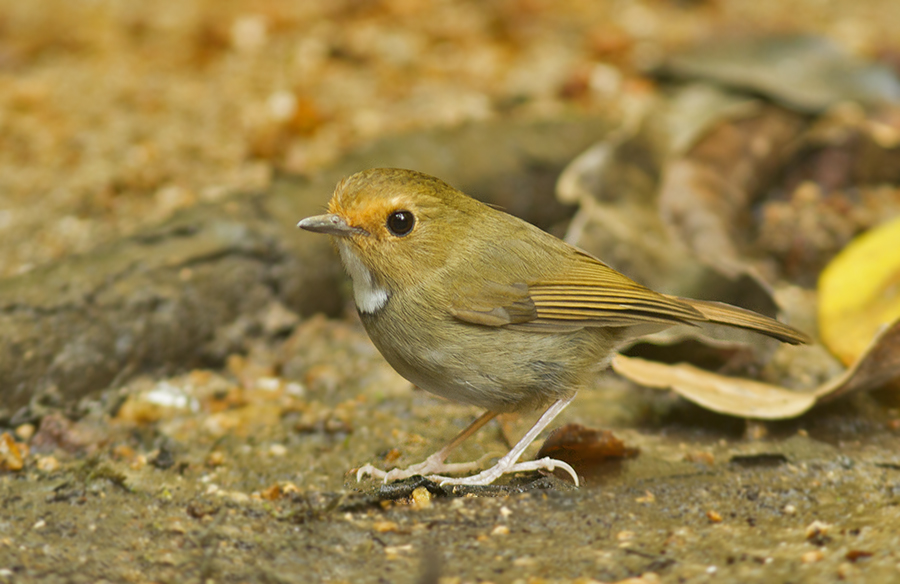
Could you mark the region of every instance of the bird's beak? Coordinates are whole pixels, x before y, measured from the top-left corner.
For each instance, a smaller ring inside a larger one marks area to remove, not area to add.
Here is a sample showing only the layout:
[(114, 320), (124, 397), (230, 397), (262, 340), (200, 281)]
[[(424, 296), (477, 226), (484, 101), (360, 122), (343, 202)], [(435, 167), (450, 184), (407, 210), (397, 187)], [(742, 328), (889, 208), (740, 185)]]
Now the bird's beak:
[(368, 232), (360, 228), (351, 226), (341, 217), (335, 214), (325, 214), (306, 218), (300, 221), (297, 225), (300, 229), (341, 237), (348, 237), (354, 235), (368, 235)]

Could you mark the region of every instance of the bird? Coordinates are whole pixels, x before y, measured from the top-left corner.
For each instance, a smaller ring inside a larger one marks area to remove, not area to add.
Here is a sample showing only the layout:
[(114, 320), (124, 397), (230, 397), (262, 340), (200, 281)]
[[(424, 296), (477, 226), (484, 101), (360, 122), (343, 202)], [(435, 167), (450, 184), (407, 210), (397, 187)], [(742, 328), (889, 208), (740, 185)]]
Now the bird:
[[(675, 325), (713, 323), (748, 329), (793, 345), (808, 342), (807, 335), (774, 319), (729, 304), (664, 295), (641, 285), (594, 257), (527, 222), (470, 197), (436, 177), (412, 170), (372, 167), (340, 180), (324, 214), (300, 220), (298, 228), (330, 236), (353, 285), (353, 296), (359, 317), (373, 344), (398, 373), (419, 388), (446, 399), (480, 407), (486, 411), (449, 443), (420, 463), (386, 472), (369, 464), (358, 469), (357, 481), (368, 475), (386, 482), (421, 475), (444, 484), (487, 485), (510, 472), (563, 469), (578, 483), (578, 475), (568, 463), (550, 458), (519, 462), (524, 451), (626, 342)], [(542, 415), (520, 441), (492, 467), (472, 475), (458, 476), (479, 469), (480, 461), (453, 464), (446, 461), (453, 449), (499, 414), (544, 408)]]

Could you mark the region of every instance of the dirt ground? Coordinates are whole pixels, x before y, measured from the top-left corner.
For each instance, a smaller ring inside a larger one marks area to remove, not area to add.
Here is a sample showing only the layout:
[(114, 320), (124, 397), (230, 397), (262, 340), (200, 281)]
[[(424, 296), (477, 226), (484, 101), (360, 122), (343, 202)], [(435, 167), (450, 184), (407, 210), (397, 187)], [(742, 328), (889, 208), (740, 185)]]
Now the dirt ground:
[[(382, 466), (400, 454), (395, 465), (420, 460), (478, 414), (473, 408), (442, 403), (411, 387), (384, 364), (356, 325), (317, 319), (309, 332), (336, 345), (316, 356), (314, 381), (305, 387), (246, 391), (242, 409), (190, 408), (142, 415), (157, 422), (134, 425), (125, 416), (89, 415), (74, 424), (55, 419), (56, 445), (49, 454), (38, 454), (25, 471), (5, 474), (0, 481), (2, 578), (10, 582), (150, 581), (299, 582), (501, 582), (612, 581), (641, 577), (640, 582), (749, 582), (894, 581), (899, 575), (900, 457), (884, 404), (868, 396), (813, 412), (794, 422), (771, 425), (766, 439), (746, 439), (744, 423), (712, 414), (661, 393), (637, 389), (609, 374), (579, 396), (560, 421), (610, 429), (639, 455), (619, 461), (576, 467), (585, 483), (577, 489), (565, 478), (523, 475), (493, 488), (442, 488), (415, 480), (388, 486), (369, 480), (357, 484), (350, 470), (368, 459)], [(500, 426), (489, 427), (463, 446), (459, 460), (477, 459), (483, 452), (502, 452), (508, 442)], [(531, 416), (504, 423), (511, 435), (523, 433)], [(49, 432), (46, 420), (31, 444), (36, 451)], [(350, 371), (337, 371), (330, 356), (338, 355)]]
[[(642, 389), (606, 372), (556, 422), (612, 430), (636, 455), (577, 468), (585, 483), (577, 489), (564, 476), (522, 475), (485, 489), (446, 488), (413, 479), (395, 486), (356, 480), (351, 470), (369, 461), (379, 466), (407, 465), (425, 458), (480, 413), (472, 408), (436, 400), (394, 373), (372, 346), (349, 307), (343, 316), (303, 318), (274, 306), (260, 332), (221, 363), (167, 377), (147, 373), (95, 391), (87, 401), (46, 405), (23, 420), (0, 422), (24, 454), (24, 468), (0, 471), (0, 582), (618, 582), (900, 582), (900, 400), (892, 390), (849, 397), (788, 422), (761, 424), (709, 413), (669, 393)], [(317, 176), (358, 147), (392, 134), (508, 119), (559, 119), (573, 114), (614, 116), (659, 88), (645, 73), (672, 50), (719, 35), (805, 31), (828, 36), (855, 55), (900, 68), (900, 4), (890, 0), (855, 2), (694, 1), (604, 2), (517, 0), (490, 2), (163, 1), (151, 3), (40, 1), (0, 3), (0, 276), (14, 278), (138, 232), (196, 205), (219, 203), (235, 192), (265, 192), (286, 175)], [(459, 449), (459, 461), (501, 452), (535, 419), (528, 413), (494, 422)]]

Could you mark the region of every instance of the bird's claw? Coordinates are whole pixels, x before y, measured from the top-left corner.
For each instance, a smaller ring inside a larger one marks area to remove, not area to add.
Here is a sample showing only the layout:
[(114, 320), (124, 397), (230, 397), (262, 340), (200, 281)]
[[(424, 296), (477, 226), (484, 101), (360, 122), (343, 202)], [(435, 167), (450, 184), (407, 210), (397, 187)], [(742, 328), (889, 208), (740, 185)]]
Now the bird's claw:
[(364, 477), (369, 476), (377, 479), (382, 477), (386, 483), (388, 473), (377, 468), (370, 464), (366, 464), (357, 470), (356, 477), (357, 482), (360, 482)]
[(579, 486), (578, 476), (574, 469), (566, 462), (546, 457), (538, 460), (521, 462), (510, 465), (500, 463), (478, 474), (466, 477), (455, 478), (434, 475), (427, 477), (438, 482), (442, 486), (446, 484), (476, 486), (489, 485), (502, 475), (517, 472), (522, 472), (538, 470), (546, 470), (552, 472), (558, 468), (566, 471), (573, 479), (575, 486)]
[(385, 484), (395, 480), (400, 480), (417, 475), (422, 475), (438, 483), (442, 486), (447, 484), (477, 486), (490, 484), (504, 474), (541, 470), (552, 472), (557, 469), (561, 469), (567, 472), (573, 479), (575, 486), (579, 486), (579, 479), (575, 470), (567, 462), (546, 457), (539, 460), (520, 462), (509, 465), (501, 462), (493, 467), (475, 475), (464, 477), (450, 477), (435, 473), (442, 472), (467, 472), (480, 465), (483, 459), (468, 463), (441, 463), (437, 464), (427, 459), (421, 463), (409, 467), (405, 469), (395, 469), (386, 472), (377, 468), (370, 464), (366, 464), (358, 469), (356, 475), (358, 482), (367, 476), (382, 480)]
[(382, 479), (384, 483), (408, 478), (417, 475), (421, 475), (430, 478), (440, 476), (436, 473), (461, 473), (470, 472), (480, 467), (485, 460), (496, 455), (496, 453), (487, 453), (476, 461), (461, 463), (446, 463), (437, 456), (433, 455), (420, 463), (412, 465), (404, 469), (393, 469), (389, 471), (383, 471), (370, 464), (366, 464), (358, 469), (356, 475), (358, 483), (366, 476), (370, 476), (376, 479)]

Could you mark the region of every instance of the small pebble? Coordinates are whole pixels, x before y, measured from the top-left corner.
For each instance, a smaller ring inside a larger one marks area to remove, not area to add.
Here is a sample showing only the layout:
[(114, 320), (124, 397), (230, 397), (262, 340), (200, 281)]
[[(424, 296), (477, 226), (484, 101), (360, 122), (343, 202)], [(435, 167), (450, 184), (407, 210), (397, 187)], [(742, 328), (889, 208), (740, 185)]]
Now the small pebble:
[(622, 531), (616, 534), (616, 538), (620, 541), (628, 541), (634, 538), (635, 534), (631, 531)]
[(4, 432), (0, 437), (0, 471), (20, 471), (24, 466), (24, 459), (26, 454), (20, 446), (24, 446), (17, 443), (9, 433)]
[(225, 461), (225, 456), (223, 452), (217, 451), (213, 451), (207, 456), (206, 461), (206, 465), (210, 467), (217, 467), (222, 465)]
[(40, 470), (46, 472), (54, 472), (60, 468), (60, 464), (58, 460), (53, 456), (39, 456), (36, 461), (36, 467)]
[(432, 503), (432, 493), (426, 488), (421, 486), (414, 489), (411, 495), (411, 502), (413, 507), (417, 509), (422, 509), (429, 508)]
[(20, 440), (27, 441), (33, 436), (36, 431), (35, 425), (25, 423), (19, 426), (15, 430), (15, 434)]
[(814, 538), (818, 536), (823, 536), (827, 534), (831, 527), (831, 525), (817, 520), (811, 523), (806, 529), (806, 538), (810, 539)]
[(804, 553), (801, 557), (801, 561), (806, 564), (814, 563), (819, 561), (824, 558), (824, 554), (819, 550), (815, 550)]
[(395, 532), (398, 531), (398, 523), (391, 521), (378, 521), (373, 524), (373, 530), (379, 533)]
[(651, 503), (655, 503), (655, 495), (649, 491), (645, 491), (645, 495), (641, 497), (636, 498), (635, 501), (639, 503), (645, 503), (649, 504)]

